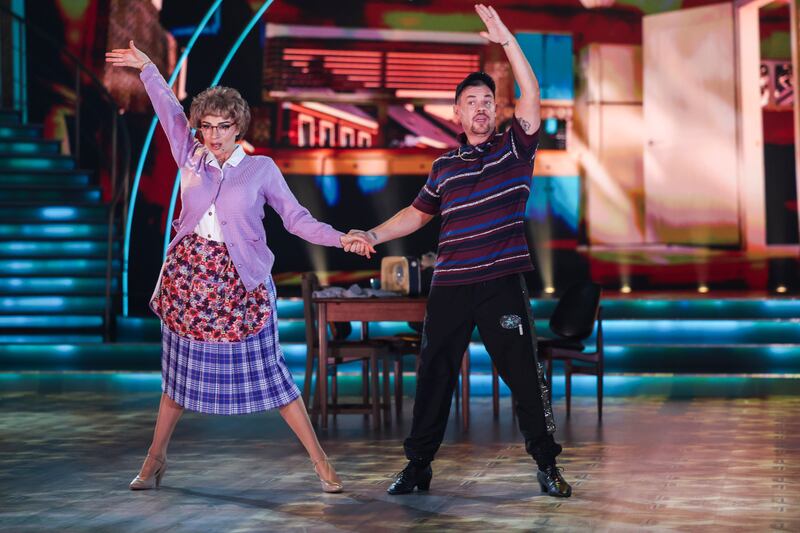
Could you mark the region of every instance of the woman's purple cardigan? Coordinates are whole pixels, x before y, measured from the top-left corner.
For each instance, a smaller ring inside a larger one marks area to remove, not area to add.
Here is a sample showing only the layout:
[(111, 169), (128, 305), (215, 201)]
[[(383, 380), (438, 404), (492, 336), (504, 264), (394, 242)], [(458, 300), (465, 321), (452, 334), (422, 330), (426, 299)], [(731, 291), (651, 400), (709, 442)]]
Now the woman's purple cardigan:
[(169, 245), (168, 251), (172, 250), (181, 239), (193, 231), (209, 207), (214, 204), (228, 251), (246, 290), (252, 290), (267, 279), (274, 263), (274, 255), (267, 245), (263, 221), (265, 203), (270, 205), (280, 216), (288, 231), (312, 243), (341, 248), (340, 238), (342, 233), (315, 219), (306, 208), (299, 204), (273, 160), (265, 156), (246, 156), (237, 166), (226, 168), (224, 181), (220, 169), (209, 165), (207, 158), (208, 150), (194, 138), (182, 107), (155, 66), (149, 63), (142, 71), (140, 77), (168, 139), (173, 156), (181, 172), (181, 192), (182, 208), (179, 218), (172, 223), (178, 233)]

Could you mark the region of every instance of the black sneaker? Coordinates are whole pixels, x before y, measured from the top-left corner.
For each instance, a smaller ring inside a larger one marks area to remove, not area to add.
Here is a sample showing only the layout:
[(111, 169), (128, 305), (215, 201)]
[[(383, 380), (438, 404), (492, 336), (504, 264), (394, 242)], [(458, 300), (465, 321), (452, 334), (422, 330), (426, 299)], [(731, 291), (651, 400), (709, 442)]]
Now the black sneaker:
[(537, 478), (542, 492), (554, 497), (570, 497), (572, 492), (571, 486), (565, 481), (561, 474), (561, 469), (554, 464), (541, 469), (537, 473)]
[(407, 494), (413, 492), (415, 487), (420, 491), (428, 491), (432, 478), (432, 470), (430, 464), (422, 467), (410, 462), (397, 476), (395, 480), (387, 490), (388, 493), (392, 495)]

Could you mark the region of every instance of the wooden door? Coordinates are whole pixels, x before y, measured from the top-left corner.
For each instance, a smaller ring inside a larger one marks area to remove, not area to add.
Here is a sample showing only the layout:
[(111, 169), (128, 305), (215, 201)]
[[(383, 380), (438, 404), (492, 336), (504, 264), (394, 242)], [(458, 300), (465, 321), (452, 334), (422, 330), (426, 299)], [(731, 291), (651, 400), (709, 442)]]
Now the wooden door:
[(644, 148), (644, 172), (646, 240), (651, 243), (705, 245), (740, 245), (739, 189), (737, 177), (737, 138), (734, 9), (732, 2), (649, 16), (645, 17), (643, 28), (643, 91), (645, 139)]

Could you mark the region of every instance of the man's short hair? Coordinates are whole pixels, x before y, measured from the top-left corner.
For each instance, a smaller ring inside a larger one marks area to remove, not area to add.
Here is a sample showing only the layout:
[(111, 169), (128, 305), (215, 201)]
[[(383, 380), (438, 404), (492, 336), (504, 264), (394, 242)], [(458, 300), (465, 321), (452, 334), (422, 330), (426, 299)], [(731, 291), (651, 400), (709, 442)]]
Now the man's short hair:
[(455, 102), (458, 103), (459, 96), (467, 87), (480, 86), (482, 85), (488, 87), (491, 91), (493, 96), (495, 95), (496, 87), (495, 83), (491, 76), (490, 76), (484, 72), (477, 71), (470, 74), (458, 84), (455, 94)]

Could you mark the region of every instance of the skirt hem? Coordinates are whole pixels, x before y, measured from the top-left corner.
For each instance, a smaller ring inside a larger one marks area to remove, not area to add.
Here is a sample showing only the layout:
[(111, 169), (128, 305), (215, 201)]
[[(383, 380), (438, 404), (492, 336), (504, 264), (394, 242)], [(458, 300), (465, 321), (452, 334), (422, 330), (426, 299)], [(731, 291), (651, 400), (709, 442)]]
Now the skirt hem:
[(254, 414), (282, 408), (290, 404), (302, 396), (298, 388), (290, 397), (295, 396), (284, 403), (277, 403), (274, 405), (264, 405), (263, 407), (255, 408), (234, 412), (223, 412), (199, 409), (195, 406), (187, 405), (175, 399), (174, 392), (165, 391), (162, 383), (162, 393), (166, 395), (175, 403), (185, 410), (197, 413), (209, 415), (226, 416), (230, 416)]

